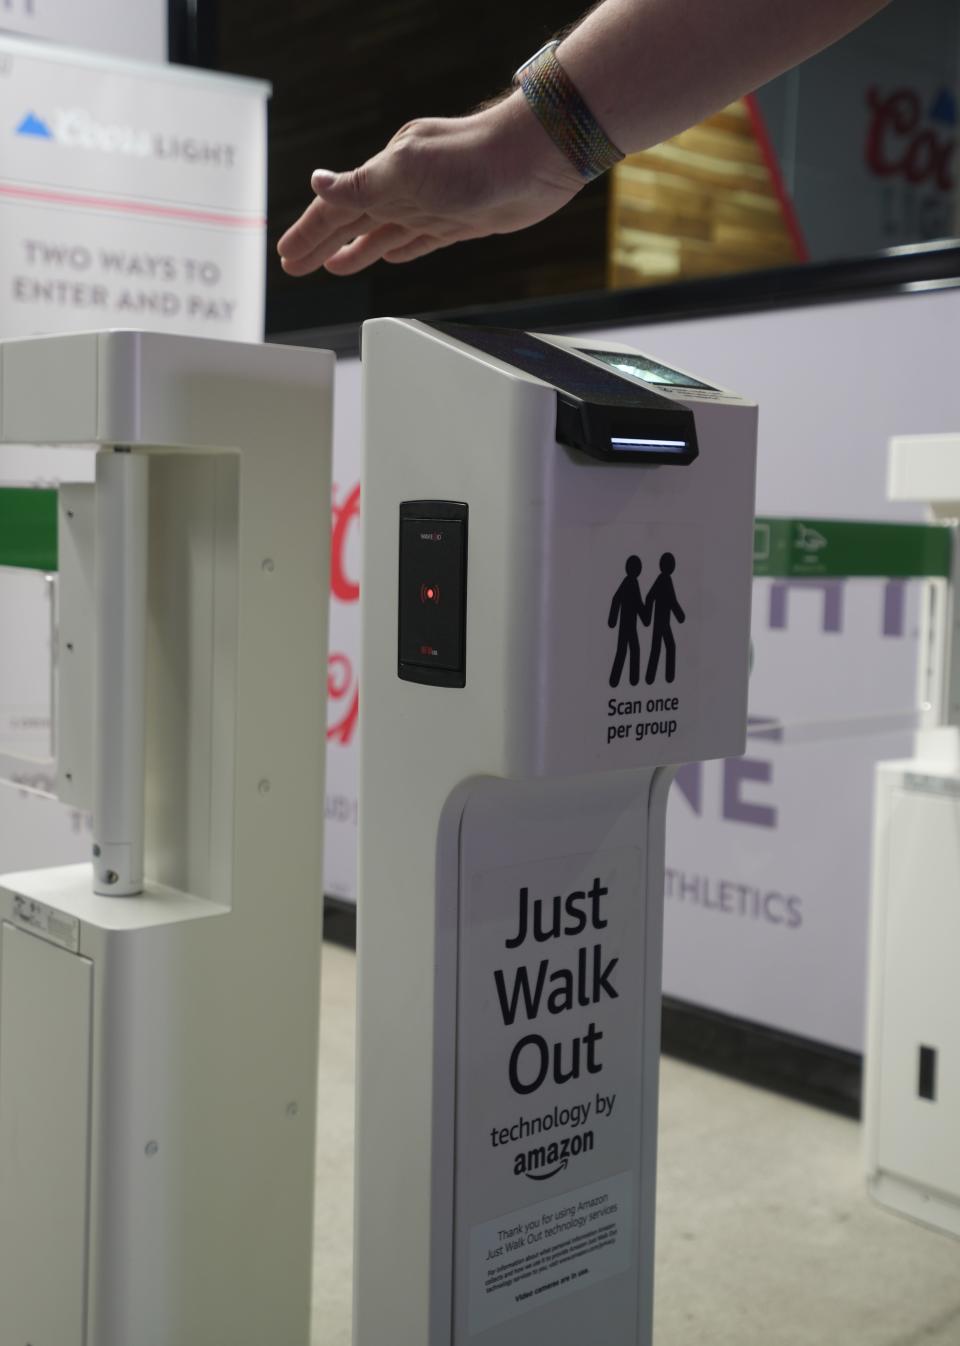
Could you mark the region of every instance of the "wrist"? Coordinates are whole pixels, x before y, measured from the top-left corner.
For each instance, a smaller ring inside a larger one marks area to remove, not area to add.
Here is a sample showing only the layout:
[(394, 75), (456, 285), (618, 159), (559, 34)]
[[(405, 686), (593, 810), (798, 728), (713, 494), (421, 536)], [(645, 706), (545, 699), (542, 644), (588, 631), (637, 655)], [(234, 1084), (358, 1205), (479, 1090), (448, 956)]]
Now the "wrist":
[(529, 106), (549, 137), (572, 164), (582, 180), (589, 181), (605, 173), (624, 157), (623, 153), (609, 137), (568, 70), (558, 57), (559, 40), (555, 39), (541, 48), (517, 70), (512, 81), (522, 92)]
[(485, 119), (485, 132), (489, 139), (491, 155), (506, 179), (513, 180), (538, 180), (574, 194), (585, 185), (585, 181), (567, 156), (559, 149), (534, 112), (520, 89), (514, 89), (497, 102), (487, 107), (478, 115)]

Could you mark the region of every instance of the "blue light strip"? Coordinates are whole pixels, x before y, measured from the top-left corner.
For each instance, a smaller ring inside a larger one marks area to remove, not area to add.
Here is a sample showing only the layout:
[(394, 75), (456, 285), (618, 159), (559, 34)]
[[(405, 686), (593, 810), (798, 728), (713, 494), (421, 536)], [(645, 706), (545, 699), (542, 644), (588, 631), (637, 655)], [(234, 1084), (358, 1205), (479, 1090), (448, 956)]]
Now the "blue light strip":
[(615, 449), (622, 449), (627, 450), (636, 448), (643, 449), (647, 448), (672, 452), (683, 452), (688, 450), (687, 441), (638, 438), (611, 437), (611, 446)]

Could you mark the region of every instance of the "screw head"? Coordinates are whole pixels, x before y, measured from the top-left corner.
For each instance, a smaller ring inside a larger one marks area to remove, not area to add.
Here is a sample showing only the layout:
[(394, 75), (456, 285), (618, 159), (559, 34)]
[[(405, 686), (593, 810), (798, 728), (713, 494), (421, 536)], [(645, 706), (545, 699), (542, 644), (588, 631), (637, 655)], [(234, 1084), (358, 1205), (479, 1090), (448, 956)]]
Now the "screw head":
[(270, 792), (271, 787), (271, 783), (269, 779), (266, 778), (259, 780), (257, 788), (260, 794), (264, 795)]
[(286, 1108), (286, 1115), (291, 1118), (296, 1117), (299, 1112), (299, 1104), (295, 1101), (291, 1101)]
[(159, 1150), (159, 1144), (155, 1141), (152, 1140), (145, 1145), (145, 1155), (148, 1157), (155, 1157)]
[(273, 558), (267, 557), (262, 562), (262, 570), (267, 573), (272, 573), (276, 567)]
[(92, 853), (94, 858), (99, 858), (101, 855), (101, 848), (98, 844), (94, 844), (92, 849)]
[(105, 882), (110, 885), (115, 885), (119, 880), (119, 876), (114, 870), (108, 870), (104, 876)]

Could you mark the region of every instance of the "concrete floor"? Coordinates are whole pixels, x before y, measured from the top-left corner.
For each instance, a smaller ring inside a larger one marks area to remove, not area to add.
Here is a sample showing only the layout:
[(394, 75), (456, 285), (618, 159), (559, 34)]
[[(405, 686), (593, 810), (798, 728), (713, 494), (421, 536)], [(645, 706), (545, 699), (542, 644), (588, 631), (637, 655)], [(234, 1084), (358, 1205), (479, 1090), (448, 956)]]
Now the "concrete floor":
[[(882, 1211), (865, 1197), (857, 1124), (666, 1058), (662, 1070), (655, 1342), (657, 1346), (960, 1346), (960, 1243)], [(354, 1017), (355, 956), (337, 946), (325, 945), (313, 1346), (350, 1346)]]

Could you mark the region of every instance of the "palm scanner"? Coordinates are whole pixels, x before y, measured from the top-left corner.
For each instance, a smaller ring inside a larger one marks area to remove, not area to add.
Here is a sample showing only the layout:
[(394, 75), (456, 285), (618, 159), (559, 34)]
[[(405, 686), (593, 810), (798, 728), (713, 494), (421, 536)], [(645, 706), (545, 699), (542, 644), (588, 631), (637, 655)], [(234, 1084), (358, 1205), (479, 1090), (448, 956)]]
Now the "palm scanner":
[(359, 916), (359, 1030), (355, 1346), (526, 1346), (649, 1345), (651, 1335), (665, 813), (675, 764), (742, 753), (745, 744), (757, 409), (737, 396), (614, 342), (383, 318), (365, 325), (364, 577)]

